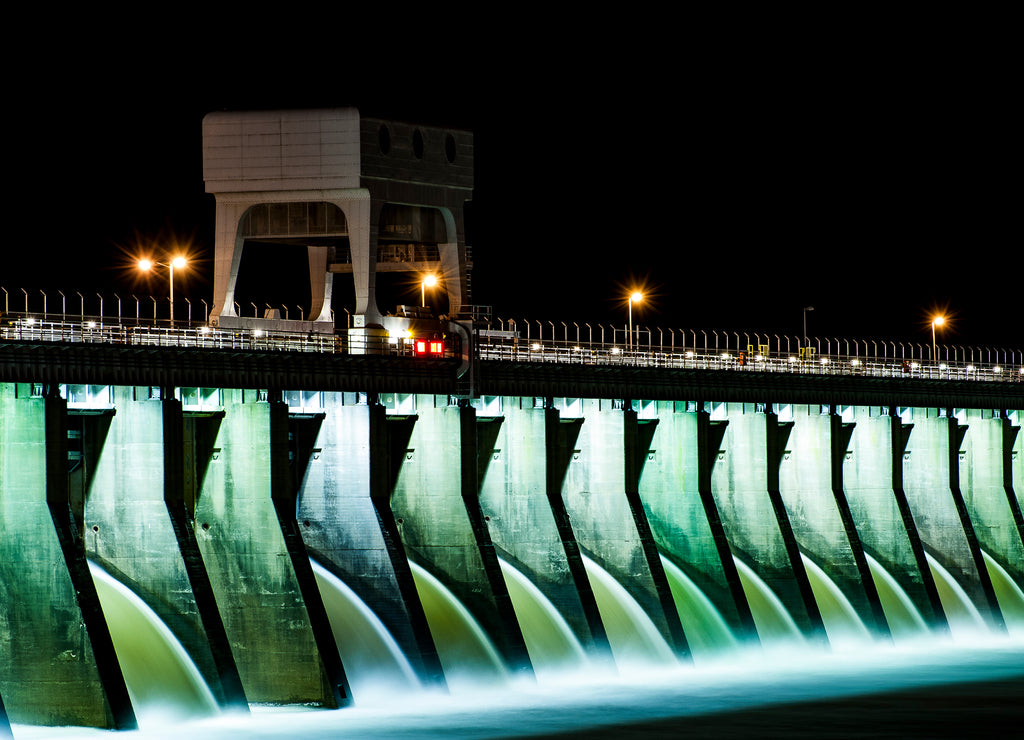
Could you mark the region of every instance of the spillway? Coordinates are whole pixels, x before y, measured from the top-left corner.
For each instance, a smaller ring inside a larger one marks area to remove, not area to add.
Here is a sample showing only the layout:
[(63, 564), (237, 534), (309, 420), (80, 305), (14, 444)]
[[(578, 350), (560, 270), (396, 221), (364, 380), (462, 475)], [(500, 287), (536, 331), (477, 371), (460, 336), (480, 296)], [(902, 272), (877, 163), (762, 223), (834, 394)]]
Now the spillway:
[(208, 399), (203, 407), (121, 386), (89, 394), (104, 406), (77, 409), (63, 396), (0, 384), (0, 523), (0, 600), (5, 634), (0, 699), (13, 737), (79, 737), (113, 727), (143, 738), (188, 732), (197, 738), (241, 735), (326, 737), (343, 730), (361, 737), (427, 736), (448, 725), (467, 737), (510, 737), (670, 718), (694, 718), (774, 704), (965, 681), (1024, 680), (1024, 564), (1018, 491), (1022, 465), (1019, 412), (693, 404), (501, 397), (466, 405), (445, 397), (319, 393), (296, 406), (264, 394), (221, 389), (188, 395)]

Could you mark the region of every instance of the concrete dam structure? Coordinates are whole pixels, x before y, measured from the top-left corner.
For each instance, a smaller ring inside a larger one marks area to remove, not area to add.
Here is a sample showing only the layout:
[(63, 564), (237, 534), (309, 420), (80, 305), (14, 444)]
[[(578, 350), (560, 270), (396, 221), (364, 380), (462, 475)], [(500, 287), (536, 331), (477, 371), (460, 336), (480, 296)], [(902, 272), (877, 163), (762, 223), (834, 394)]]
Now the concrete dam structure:
[(2, 382), (0, 388), (0, 592), (3, 728), (22, 724), (133, 728), (153, 704), (187, 717), (260, 706), (346, 707), (383, 688), (391, 697), (490, 682), (537, 680), (561, 667), (699, 663), (744, 647), (812, 643), (823, 648), (975, 631), (1010, 636), (1024, 630), (1024, 528), (1020, 492), (1024, 478), (1019, 384), (1005, 387), (1009, 408), (964, 407), (870, 403), (842, 405), (779, 390), (772, 401), (742, 402), (744, 393), (721, 391), (719, 401), (683, 384), (662, 399), (579, 397), (505, 394), (496, 382), (473, 398), (421, 390), (387, 391), (388, 379), (372, 374), (366, 390), (276, 390), (168, 385)]
[[(588, 697), (604, 722), (614, 702), (633, 709), (675, 695), (616, 683), (597, 691), (593, 678), (667, 675), (676, 689), (684, 670), (732, 664), (758, 677), (801, 656), (867, 652), (867, 647), (946, 643), (978, 635), (990, 636), (1015, 679), (1024, 677), (1024, 360), (1019, 352), (800, 339), (708, 331), (629, 330), (560, 323), (492, 323), (471, 301), (472, 254), (462, 222), (474, 182), (471, 133), (363, 117), (354, 109), (215, 113), (204, 118), (203, 181), (217, 203), (212, 311), (199, 323), (174, 312), (172, 269), (167, 320), (130, 310), (93, 314), (81, 292), (77, 314), (30, 310), (29, 292), (3, 291), (0, 321), (0, 737), (83, 729), (141, 730), (190, 719), (189, 738), (274, 736), (268, 714), (285, 715), (280, 737), (414, 737), (388, 723), (412, 704), (430, 704), (427, 738), (452, 733), (443, 703), (461, 724), (473, 708), (485, 706), (475, 732), (459, 724), (461, 737), (504, 737), (538, 730), (506, 701), (525, 686), (531, 699), (563, 690), (570, 717)], [(291, 314), (258, 302), (246, 279), (274, 276), (297, 256), (308, 265), (310, 303)], [(199, 723), (239, 716), (259, 720), (234, 734)], [(426, 276), (437, 279), (436, 314), (427, 307)], [(419, 286), (419, 306), (390, 300)], [(380, 721), (366, 722), (367, 706), (383, 707)], [(337, 296), (350, 281), (353, 311)], [(428, 338), (437, 352), (411, 349)], [(763, 702), (769, 680), (754, 689)]]

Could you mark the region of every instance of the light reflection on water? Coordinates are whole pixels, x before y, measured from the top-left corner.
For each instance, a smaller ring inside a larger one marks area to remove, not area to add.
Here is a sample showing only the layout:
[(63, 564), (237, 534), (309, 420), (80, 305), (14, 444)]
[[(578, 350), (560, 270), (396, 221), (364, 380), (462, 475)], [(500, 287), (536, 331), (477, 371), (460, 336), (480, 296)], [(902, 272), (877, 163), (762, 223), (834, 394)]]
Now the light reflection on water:
[(823, 653), (798, 646), (738, 653), (718, 661), (703, 661), (696, 666), (657, 667), (611, 676), (593, 670), (558, 675), (547, 672), (536, 682), (516, 681), (500, 689), (462, 690), (448, 695), (426, 692), (410, 693), (406, 685), (378, 703), (357, 701), (357, 706), (334, 711), (254, 708), (252, 715), (223, 715), (209, 719), (147, 727), (140, 731), (121, 733), (73, 728), (14, 727), (15, 738), (123, 738), (127, 740), (188, 737), (192, 740), (219, 738), (379, 738), (414, 739), (436, 737), (481, 738), (523, 737), (532, 734), (582, 730), (586, 727), (733, 711), (753, 707), (892, 691), (908, 688), (1011, 678), (1024, 679), (1024, 640), (983, 636), (938, 642), (933, 639)]

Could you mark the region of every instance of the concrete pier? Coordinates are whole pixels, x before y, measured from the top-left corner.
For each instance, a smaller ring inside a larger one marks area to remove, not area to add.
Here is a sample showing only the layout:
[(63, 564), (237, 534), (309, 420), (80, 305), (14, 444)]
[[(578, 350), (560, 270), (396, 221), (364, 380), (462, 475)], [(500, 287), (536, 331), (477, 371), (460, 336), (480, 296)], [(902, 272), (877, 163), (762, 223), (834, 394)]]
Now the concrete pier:
[(558, 411), (533, 398), (494, 397), (482, 400), (477, 414), (480, 479), (480, 503), (492, 540), (505, 559), (531, 579), (567, 623), (582, 648), (594, 659), (609, 660), (610, 654), (605, 631), (574, 533), (560, 492), (568, 463), (562, 438), (563, 424)]
[(444, 663), (446, 633), (431, 621), (421, 578), (432, 577), (477, 624), (507, 675), (533, 676), (541, 662), (527, 647), (531, 615), (516, 609), (507, 578), (511, 567), (556, 611), (587, 659), (610, 664), (637, 657), (615, 652), (623, 613), (641, 614), (651, 630), (646, 659), (674, 663), (699, 655), (716, 639), (686, 599), (697, 599), (721, 619), (727, 645), (780, 637), (759, 621), (760, 599), (775, 600), (799, 640), (834, 643), (838, 616), (862, 626), (864, 639), (899, 640), (929, 631), (957, 633), (966, 612), (982, 630), (1000, 634), (1024, 625), (1020, 409), (999, 409), (647, 400), (504, 395), (468, 399), (439, 394), (155, 387), (122, 385), (82, 387), (0, 384), (0, 628), (4, 632), (0, 694), (9, 723), (134, 727), (136, 712), (87, 563), (91, 559), (147, 604), (180, 642), (220, 705), (297, 704), (331, 708), (359, 702), (313, 570), (319, 565), (341, 580), (380, 621), (422, 685), (445, 688), (461, 666)]
[(266, 392), (224, 388), (223, 409), (195, 507), (196, 537), (248, 700), (257, 703), (294, 703), (336, 707), (348, 701), (348, 690), (337, 650), (301, 539), (297, 535), (288, 468), (288, 412), (281, 400), (270, 400)]
[(91, 725), (124, 729), (136, 726), (134, 714), (85, 558), (85, 552), (67, 495), (67, 422), (65, 401), (57, 395), (57, 388), (18, 384), (0, 385), (0, 510), (2, 517), (0, 544), (0, 599), (4, 637), (0, 642), (0, 691), (10, 720), (15, 723)]
[[(888, 628), (842, 483), (842, 466), (854, 428), (831, 406), (797, 404), (783, 407), (786, 420), (779, 423), (789, 427), (780, 462), (780, 492), (801, 554), (822, 571), (839, 590), (869, 632), (882, 637), (888, 637)], [(852, 628), (833, 621), (833, 629), (842, 633)], [(831, 616), (841, 622), (841, 616), (833, 608)], [(815, 594), (820, 607), (821, 597)]]
[(490, 638), (510, 669), (529, 673), (532, 669), (520, 626), (516, 619), (499, 561), (479, 501), (476, 414), (471, 407), (453, 404), (448, 396), (419, 395), (402, 399), (409, 406), (389, 419), (389, 441), (394, 462), (391, 506), (400, 536), (409, 557), (435, 577), (466, 607)]
[(297, 516), (303, 540), (311, 556), (345, 582), (383, 622), (424, 684), (444, 685), (444, 675), (417, 593), (404, 549), (390, 505), (391, 459), (384, 406), (368, 402), (365, 394), (325, 393), (316, 394), (319, 404), (292, 414), (291, 422), (298, 507)]
[[(677, 566), (712, 603), (735, 637), (741, 641), (757, 641), (758, 636), (711, 488), (712, 470), (717, 460), (725, 422), (712, 423), (702, 405), (677, 402), (658, 402), (655, 423), (645, 418), (648, 430), (646, 450), (641, 450), (641, 473), (639, 491), (647, 519), (660, 552)], [(688, 642), (698, 636), (687, 634)]]
[(173, 397), (173, 391), (163, 395), (148, 387), (110, 386), (101, 391), (110, 401), (111, 409), (87, 409), (69, 416), (82, 452), (68, 478), (73, 485), (72, 500), (80, 501), (86, 553), (144, 600), (171, 629), (201, 673), (220, 705), (247, 708), (246, 699), (209, 583), (209, 579), (199, 555), (189, 513), (185, 510), (182, 467), (183, 433), (181, 402)]

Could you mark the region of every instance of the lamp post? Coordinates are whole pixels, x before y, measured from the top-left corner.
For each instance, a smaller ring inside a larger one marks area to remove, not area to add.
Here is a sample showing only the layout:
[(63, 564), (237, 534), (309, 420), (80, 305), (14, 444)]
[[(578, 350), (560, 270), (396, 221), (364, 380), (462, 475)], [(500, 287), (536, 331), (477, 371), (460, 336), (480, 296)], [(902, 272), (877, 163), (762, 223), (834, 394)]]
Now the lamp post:
[(165, 263), (155, 262), (146, 258), (138, 260), (138, 266), (140, 270), (148, 272), (156, 267), (167, 267), (169, 270), (169, 293), (170, 315), (170, 325), (173, 329), (174, 321), (174, 268), (183, 269), (187, 264), (186, 258), (180, 255), (172, 258), (169, 262)]
[(807, 320), (807, 312), (814, 310), (813, 306), (808, 306), (803, 309), (803, 340), (805, 347), (808, 343)]
[(632, 308), (634, 303), (640, 303), (643, 299), (643, 295), (638, 291), (631, 293), (628, 299), (628, 317), (629, 327), (627, 341), (627, 346), (631, 351), (633, 347), (633, 339)]
[(425, 296), (425, 291), (427, 287), (434, 288), (437, 284), (437, 277), (433, 274), (427, 274), (421, 282), (421, 307), (426, 307)]
[(943, 316), (939, 315), (939, 316), (934, 317), (931, 323), (933, 359), (933, 365), (936, 361), (937, 350), (936, 339), (936, 326), (942, 326), (945, 320)]

